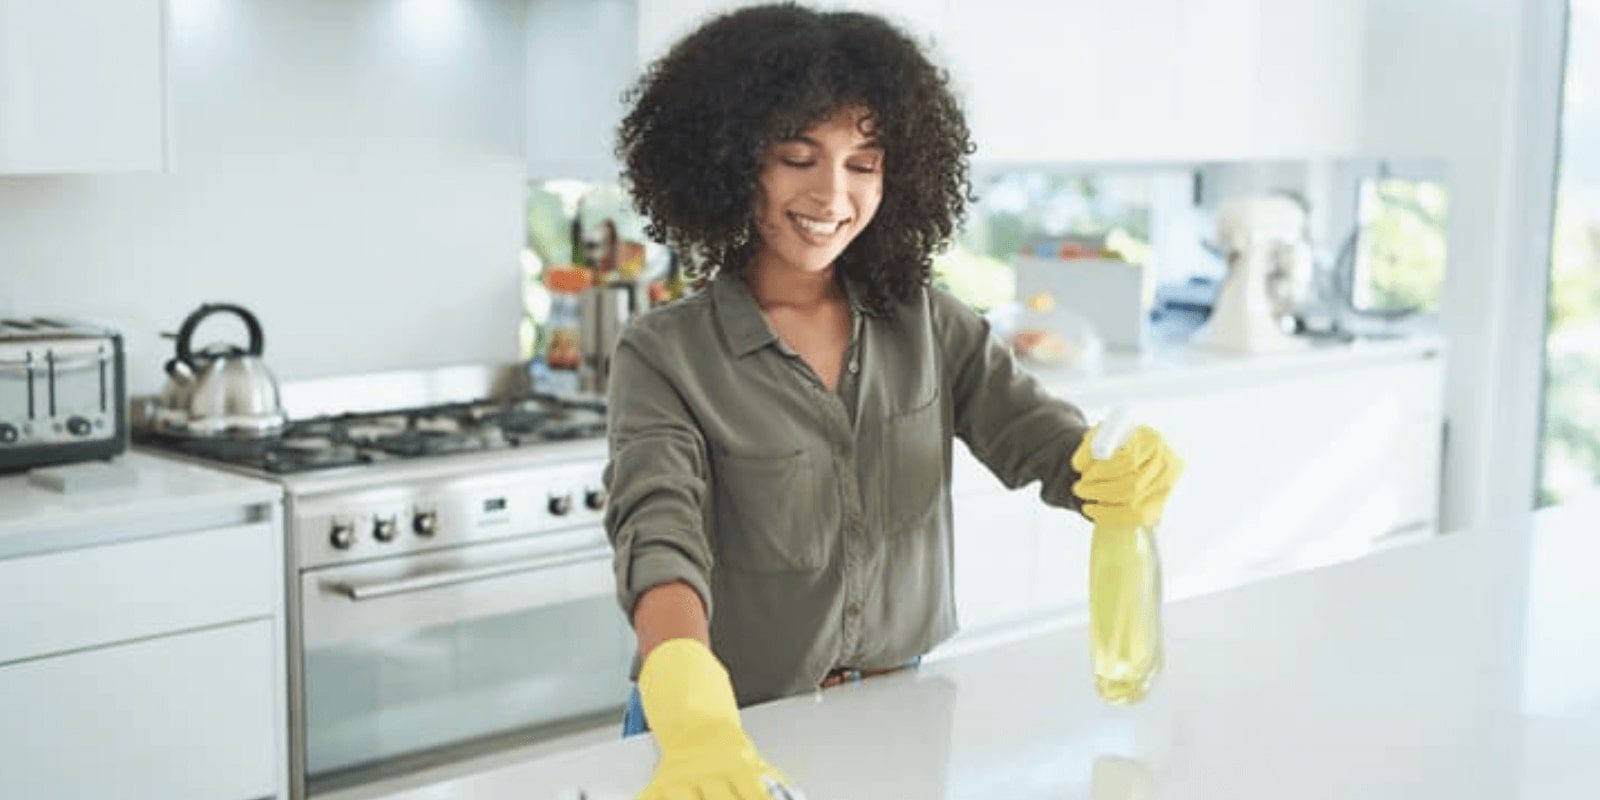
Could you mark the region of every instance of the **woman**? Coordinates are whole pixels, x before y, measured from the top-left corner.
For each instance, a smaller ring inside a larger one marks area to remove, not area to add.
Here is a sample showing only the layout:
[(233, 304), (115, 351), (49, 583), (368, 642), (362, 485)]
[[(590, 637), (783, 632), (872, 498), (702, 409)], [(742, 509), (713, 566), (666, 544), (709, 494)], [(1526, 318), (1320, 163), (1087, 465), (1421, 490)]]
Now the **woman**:
[(736, 797), (764, 798), (763, 781), (782, 781), (742, 733), (736, 707), (906, 666), (953, 633), (950, 476), (952, 439), (957, 436), (1009, 487), (1041, 481), (1044, 502), (1098, 516), (1154, 521), (1181, 467), (1154, 431), (1141, 427), (1116, 459), (1094, 463), (1083, 454), (1089, 428), (1077, 408), (1046, 393), (1017, 367), (977, 314), (929, 283), (930, 256), (959, 226), (968, 199), (968, 130), (944, 76), (905, 35), (875, 16), (763, 5), (717, 17), (681, 41), (643, 76), (619, 133), (626, 178), (651, 235), (692, 256), (711, 280), (701, 293), (638, 318), (621, 337), (611, 370), (607, 527), (614, 549), (619, 601), (635, 626), (641, 664), (627, 732), (652, 729), (662, 756), (647, 796), (664, 796), (679, 788), (732, 787)]

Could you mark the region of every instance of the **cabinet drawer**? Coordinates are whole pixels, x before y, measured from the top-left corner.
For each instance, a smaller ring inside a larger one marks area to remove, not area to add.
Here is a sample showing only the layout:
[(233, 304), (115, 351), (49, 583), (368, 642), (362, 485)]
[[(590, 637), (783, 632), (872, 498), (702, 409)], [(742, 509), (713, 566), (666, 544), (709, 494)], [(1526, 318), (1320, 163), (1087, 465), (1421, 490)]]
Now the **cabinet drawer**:
[(281, 548), (272, 522), (257, 523), (51, 553), (0, 561), (0, 663), (272, 614), (281, 591)]
[(273, 623), (268, 619), (0, 666), (0, 741), (5, 743), (5, 768), (0, 771), (0, 798), (137, 798), (238, 800), (275, 795), (278, 783), (274, 768), (278, 751), (274, 682), (278, 673), (273, 657)]

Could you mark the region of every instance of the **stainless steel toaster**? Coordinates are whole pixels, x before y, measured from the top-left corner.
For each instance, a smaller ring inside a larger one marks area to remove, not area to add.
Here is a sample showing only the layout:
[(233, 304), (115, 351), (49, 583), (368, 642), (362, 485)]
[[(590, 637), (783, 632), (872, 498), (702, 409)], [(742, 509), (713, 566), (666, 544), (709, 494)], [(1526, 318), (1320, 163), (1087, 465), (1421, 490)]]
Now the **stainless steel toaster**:
[(128, 437), (123, 341), (117, 332), (76, 321), (53, 318), (0, 318), (0, 471), (17, 471), (43, 465), (108, 458), (126, 451)]

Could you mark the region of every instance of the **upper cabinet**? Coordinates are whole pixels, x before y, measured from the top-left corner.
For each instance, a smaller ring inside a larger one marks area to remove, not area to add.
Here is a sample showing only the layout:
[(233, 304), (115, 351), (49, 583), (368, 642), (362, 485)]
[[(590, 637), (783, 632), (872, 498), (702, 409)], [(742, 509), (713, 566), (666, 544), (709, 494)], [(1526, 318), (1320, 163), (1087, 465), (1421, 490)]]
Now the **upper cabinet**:
[(977, 148), (975, 159), (981, 163), (1030, 163), (1156, 159), (1174, 156), (1183, 145), (1182, 125), (1174, 117), (1177, 76), (1171, 66), (1176, 45), (1179, 0), (1066, 0), (1046, 4), (1029, 0), (952, 0), (946, 57), (962, 97)]
[(1349, 155), (1357, 150), (1362, 56), (1365, 37), (1365, 4), (1334, 0), (1069, 0), (1047, 4), (1025, 0), (950, 0), (947, 58), (963, 93), (982, 163), (1139, 162), (1285, 158)]
[(1347, 156), (1357, 153), (1362, 112), (1361, 82), (1365, 48), (1366, 4), (1333, 0), (1182, 0), (1174, 65), (1178, 90), (1177, 118), (1183, 121), (1189, 138), (1187, 150), (1198, 158), (1227, 159), (1305, 158)]
[[(770, 0), (637, 0), (637, 52), (639, 65), (645, 65), (665, 54), (671, 45), (713, 16), (742, 7), (759, 4)], [(948, 26), (949, 0), (812, 0), (806, 4), (812, 8), (825, 11), (862, 11), (880, 14), (901, 26), (926, 45), (938, 46)]]
[[(528, 9), (527, 157), (530, 177), (610, 180), (619, 170), (613, 151), (617, 126), (626, 110), (623, 97), (645, 66), (664, 55), (673, 44), (713, 16), (763, 0), (531, 0)], [(811, 5), (824, 10), (864, 10), (882, 14), (907, 28), (925, 44), (935, 47), (946, 25), (946, 3), (941, 0), (828, 0)]]
[(167, 120), (165, 7), (162, 0), (0, 0), (0, 174), (50, 174), (163, 170), (167, 164)]
[[(1359, 153), (1362, 69), (1368, 3), (1340, 0), (816, 0), (813, 8), (875, 11), (902, 25), (949, 69), (972, 128), (980, 166), (1333, 157)], [(529, 149), (536, 165), (550, 161), (544, 154), (609, 146), (621, 106), (605, 105), (636, 72), (713, 14), (752, 4), (751, 0), (604, 0), (590, 4), (566, 0), (533, 0), (533, 23), (545, 27), (543, 42), (558, 42), (552, 62), (531, 73)], [(630, 17), (634, 47), (630, 62), (613, 45), (622, 34), (623, 23), (599, 21), (611, 13)], [(565, 14), (570, 25), (586, 14), (588, 29), (563, 31), (560, 17), (542, 20), (538, 9), (564, 5), (583, 10)], [(604, 111), (602, 123), (572, 116), (572, 110)], [(564, 120), (586, 120), (563, 131), (547, 128)]]

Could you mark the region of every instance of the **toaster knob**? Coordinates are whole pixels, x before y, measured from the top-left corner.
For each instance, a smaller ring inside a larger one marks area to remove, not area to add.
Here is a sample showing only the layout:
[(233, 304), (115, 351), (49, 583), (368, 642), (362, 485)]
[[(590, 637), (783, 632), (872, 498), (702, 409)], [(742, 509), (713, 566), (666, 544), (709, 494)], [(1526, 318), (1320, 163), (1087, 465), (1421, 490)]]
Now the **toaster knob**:
[(20, 430), (15, 426), (8, 423), (0, 423), (0, 443), (7, 444), (11, 444), (17, 442), (20, 437)]
[(86, 418), (79, 416), (73, 416), (68, 419), (65, 426), (72, 435), (81, 437), (90, 435), (92, 428), (92, 424)]
[(589, 489), (585, 494), (585, 505), (589, 510), (596, 511), (602, 510), (605, 504), (607, 497), (606, 492), (602, 489)]

